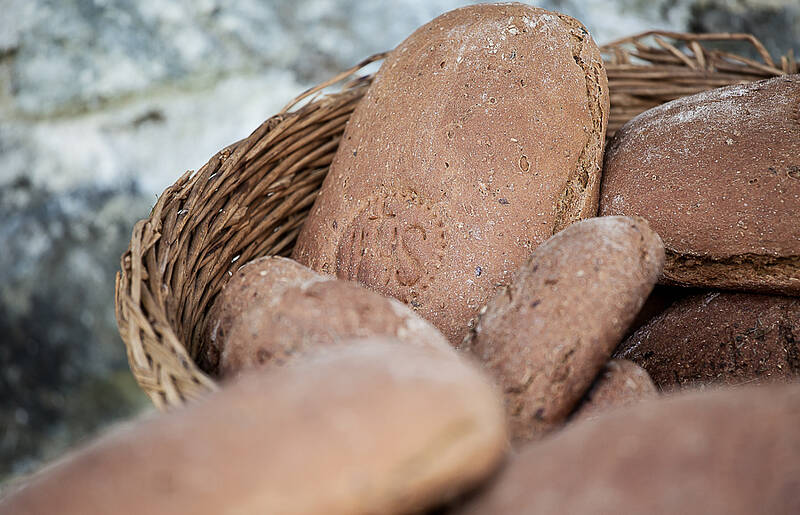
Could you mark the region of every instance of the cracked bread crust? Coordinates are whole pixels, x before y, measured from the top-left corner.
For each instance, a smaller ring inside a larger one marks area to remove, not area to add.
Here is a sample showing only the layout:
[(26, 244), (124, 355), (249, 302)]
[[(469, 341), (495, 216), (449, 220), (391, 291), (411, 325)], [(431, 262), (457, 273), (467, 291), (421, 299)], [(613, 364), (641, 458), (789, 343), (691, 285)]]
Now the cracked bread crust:
[(636, 215), (645, 217), (663, 238), (668, 254), (662, 283), (790, 294), (800, 294), (800, 102), (800, 75), (790, 75), (743, 85), (727, 87), (683, 98), (648, 111), (632, 120), (621, 129), (607, 150), (600, 205), (601, 215)]
[(417, 30), (388, 57), (349, 122), (328, 176), (298, 238), (292, 257), (315, 270), (360, 282), (381, 293), (400, 299), (438, 327), (454, 345), (462, 340), (477, 312), (498, 286), (508, 284), (514, 271), (538, 245), (567, 224), (596, 214), (608, 105), (607, 81), (599, 50), (581, 24), (566, 16), (516, 3), (464, 7), (443, 15)]

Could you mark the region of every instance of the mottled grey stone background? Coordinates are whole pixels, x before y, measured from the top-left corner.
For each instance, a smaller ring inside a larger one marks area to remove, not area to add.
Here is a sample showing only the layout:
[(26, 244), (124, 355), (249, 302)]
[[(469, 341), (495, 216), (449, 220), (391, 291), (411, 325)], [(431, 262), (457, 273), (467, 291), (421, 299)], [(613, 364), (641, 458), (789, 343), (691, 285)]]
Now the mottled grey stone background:
[[(246, 135), (301, 91), (375, 52), (391, 49), (419, 25), (447, 10), (469, 3), (455, 0), (369, 1), (345, 0), (173, 0), (0, 0), (0, 478), (28, 472), (111, 421), (130, 416), (149, 405), (129, 373), (113, 316), (113, 282), (120, 254), (125, 250), (133, 223), (146, 215), (160, 192), (186, 170), (199, 168), (219, 148)], [(703, 31), (748, 31), (756, 33), (776, 56), (791, 47), (800, 52), (800, 2), (792, 0), (544, 0), (539, 5), (571, 14), (585, 23), (600, 43), (650, 28)]]

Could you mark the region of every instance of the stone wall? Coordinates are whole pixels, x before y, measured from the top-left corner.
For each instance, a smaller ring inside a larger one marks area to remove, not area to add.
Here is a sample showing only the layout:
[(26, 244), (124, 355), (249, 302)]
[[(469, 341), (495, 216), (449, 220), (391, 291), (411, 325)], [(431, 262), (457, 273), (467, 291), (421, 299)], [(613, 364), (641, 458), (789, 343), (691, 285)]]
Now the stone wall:
[[(0, 21), (0, 331), (0, 476), (24, 473), (113, 420), (130, 415), (148, 405), (131, 378), (113, 317), (113, 282), (120, 254), (125, 250), (133, 223), (146, 215), (160, 192), (186, 170), (199, 168), (218, 148), (243, 137), (302, 90), (374, 53), (392, 48), (415, 28), (444, 11), (469, 3), (455, 0), (419, 0), (382, 3), (356, 0), (241, 0), (233, 3), (216, 0), (5, 0)], [(795, 0), (612, 0), (546, 0), (538, 4), (581, 18), (600, 43), (649, 28), (714, 31), (745, 30), (757, 33), (776, 55), (800, 41), (800, 8)]]

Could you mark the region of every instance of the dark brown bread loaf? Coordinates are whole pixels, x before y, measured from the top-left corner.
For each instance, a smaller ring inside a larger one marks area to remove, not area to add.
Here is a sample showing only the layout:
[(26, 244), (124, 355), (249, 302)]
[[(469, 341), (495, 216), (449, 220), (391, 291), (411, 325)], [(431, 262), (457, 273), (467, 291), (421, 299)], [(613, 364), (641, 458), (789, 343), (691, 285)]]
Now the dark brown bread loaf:
[(489, 370), (504, 390), (513, 438), (519, 440), (538, 438), (562, 423), (585, 393), (614, 350), (654, 285), (663, 266), (663, 244), (644, 220), (625, 217), (603, 217), (586, 220), (572, 225), (543, 243), (520, 268), (510, 286), (496, 295), (481, 313), (476, 327), (465, 340), (463, 347), (470, 350)]
[(511, 459), (509, 465), (488, 489), (458, 512), (467, 514), (519, 515), (550, 514), (640, 514), (735, 515), (800, 513), (800, 412), (800, 384), (790, 386), (734, 389), (677, 396), (673, 398), (643, 402), (596, 419), (571, 424), (548, 440), (531, 444)]
[(468, 323), (500, 284), (508, 284), (513, 273), (536, 246), (569, 223), (596, 214), (608, 105), (607, 79), (598, 48), (580, 23), (569, 17), (517, 3), (490, 5), (475, 5), (448, 12), (417, 30), (389, 55), (349, 121), (328, 176), (300, 234), (292, 257), (316, 270), (360, 282), (381, 293), (398, 298), (436, 325), (454, 345), (468, 332)]
[(267, 257), (252, 261), (238, 270), (224, 288), (210, 319), (210, 350), (219, 357), (218, 373), (221, 377), (226, 378), (252, 367), (283, 364), (320, 347), (333, 345), (350, 338), (380, 336), (394, 337), (409, 345), (418, 345), (449, 350), (449, 343), (436, 329), (398, 301), (378, 294), (354, 283), (319, 274), (287, 258)]
[(595, 417), (613, 409), (633, 404), (640, 401), (657, 397), (658, 391), (646, 370), (632, 361), (621, 359), (614, 359), (607, 363), (576, 410), (571, 416), (572, 421)]
[(796, 380), (800, 375), (800, 298), (739, 293), (713, 292), (693, 296), (680, 301), (631, 335), (616, 351), (616, 356), (634, 361), (646, 369), (658, 387), (667, 390), (704, 385), (734, 385), (746, 383)]
[(620, 130), (607, 150), (600, 206), (600, 215), (636, 215), (645, 217), (665, 242), (667, 258), (663, 279), (666, 283), (794, 294), (800, 294), (800, 75), (791, 75), (753, 83), (723, 88), (680, 99), (650, 110), (633, 119)]
[(104, 514), (269, 514), (273, 513), (328, 514), (404, 513), (423, 509), (471, 487), (495, 469), (507, 449), (502, 402), (488, 379), (449, 348), (444, 352), (381, 341), (343, 345), (297, 363), (268, 372), (247, 373), (198, 404), (118, 430), (43, 473), (0, 507), (2, 514)]

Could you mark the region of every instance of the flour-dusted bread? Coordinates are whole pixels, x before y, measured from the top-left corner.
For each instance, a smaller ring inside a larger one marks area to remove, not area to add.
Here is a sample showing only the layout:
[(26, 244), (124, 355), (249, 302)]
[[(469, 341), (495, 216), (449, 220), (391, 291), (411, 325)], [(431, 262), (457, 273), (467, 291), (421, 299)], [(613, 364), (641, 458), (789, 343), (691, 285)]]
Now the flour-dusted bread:
[(646, 370), (632, 361), (621, 359), (613, 359), (608, 362), (596, 379), (578, 407), (571, 416), (572, 421), (596, 417), (612, 409), (630, 405), (645, 400), (657, 397), (658, 391)]
[(739, 515), (800, 513), (800, 431), (800, 384), (733, 389), (684, 395), (639, 403), (596, 419), (577, 422), (545, 441), (531, 444), (514, 457), (498, 479), (479, 496), (456, 513), (482, 515), (631, 514)]
[(647, 111), (629, 122), (618, 132), (606, 155), (600, 209), (602, 215), (636, 215), (645, 217), (662, 238), (666, 247), (667, 259), (663, 278), (666, 283), (794, 294), (800, 294), (800, 75), (790, 75), (744, 85), (732, 86), (682, 98)]
[(658, 387), (667, 390), (712, 385), (735, 385), (762, 382), (791, 381), (800, 379), (800, 298), (754, 294), (722, 292), (710, 292), (692, 296), (679, 301), (632, 334), (616, 351), (616, 356), (634, 361), (646, 369)]
[(416, 345), (450, 350), (449, 343), (439, 331), (397, 300), (385, 297), (354, 283), (319, 274), (288, 258), (264, 257), (250, 262), (237, 271), (222, 291), (209, 322), (210, 354), (219, 356), (217, 367), (220, 377), (227, 378), (249, 368), (283, 364), (320, 347), (335, 345), (346, 339), (379, 336), (395, 338), (407, 345)]
[(469, 6), (449, 12), (418, 29), (389, 55), (349, 121), (332, 166), (294, 248), (292, 257), (316, 270), (357, 281), (381, 293), (400, 299), (438, 327), (455, 345), (463, 338), (473, 317), (499, 284), (508, 284), (513, 273), (537, 245), (570, 223), (596, 214), (608, 105), (607, 79), (599, 51), (584, 27), (573, 18), (518, 3)]
[(448, 347), (446, 352), (377, 340), (342, 345), (268, 373), (257, 371), (245, 374), (199, 403), (116, 431), (43, 473), (26, 488), (7, 499), (0, 512), (17, 515), (38, 514), (82, 515), (103, 514), (355, 514), (419, 512), (470, 488), (497, 468), (507, 448), (502, 402), (487, 377)]
[(481, 313), (476, 326), (463, 343), (489, 370), (504, 390), (513, 439), (518, 440), (536, 439), (562, 424), (606, 363), (655, 284), (664, 263), (663, 243), (643, 219), (623, 217), (599, 217), (575, 223), (543, 243), (519, 269), (511, 285), (492, 298)]

